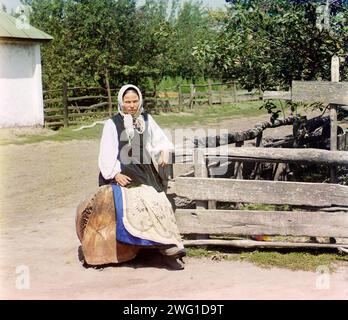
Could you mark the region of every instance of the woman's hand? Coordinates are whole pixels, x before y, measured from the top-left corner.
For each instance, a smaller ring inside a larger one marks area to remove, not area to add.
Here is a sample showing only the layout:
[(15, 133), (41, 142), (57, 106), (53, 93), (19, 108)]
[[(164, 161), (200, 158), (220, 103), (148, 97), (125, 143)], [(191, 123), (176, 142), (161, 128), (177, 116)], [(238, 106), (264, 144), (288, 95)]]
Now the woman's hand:
[(160, 153), (159, 159), (158, 161), (158, 165), (162, 167), (164, 167), (168, 164), (169, 160), (169, 152), (166, 150), (162, 150)]
[(117, 173), (115, 177), (115, 181), (121, 186), (124, 187), (128, 184), (131, 183), (132, 179), (126, 175), (125, 175), (121, 173)]

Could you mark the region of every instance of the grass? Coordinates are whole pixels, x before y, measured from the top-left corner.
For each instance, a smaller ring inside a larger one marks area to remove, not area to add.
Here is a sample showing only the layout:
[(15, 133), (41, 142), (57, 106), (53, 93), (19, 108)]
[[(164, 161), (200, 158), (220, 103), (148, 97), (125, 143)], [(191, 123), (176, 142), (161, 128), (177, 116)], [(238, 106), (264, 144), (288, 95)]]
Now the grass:
[(72, 131), (80, 126), (74, 126), (67, 128), (61, 128), (55, 133), (51, 135), (34, 135), (18, 136), (18, 139), (14, 140), (0, 140), (0, 145), (10, 144), (14, 144), (18, 145), (34, 143), (45, 141), (52, 141), (57, 142), (64, 141), (77, 140), (100, 139), (102, 132), (103, 126), (98, 124), (94, 127), (78, 131)]
[[(265, 114), (265, 110), (258, 110), (262, 103), (262, 101), (248, 101), (230, 105), (204, 106), (197, 107), (193, 110), (188, 110), (183, 113), (163, 113), (159, 115), (154, 115), (154, 117), (160, 126), (171, 128), (176, 127), (179, 125), (184, 127), (196, 124), (202, 124), (206, 125), (210, 123), (216, 123), (226, 118), (256, 116), (254, 115)], [(91, 120), (91, 122), (86, 123), (82, 123), (76, 126), (72, 126), (68, 128), (62, 128), (52, 134), (36, 135), (19, 135), (14, 139), (0, 139), (0, 145), (13, 144), (21, 145), (46, 141), (64, 141), (75, 140), (100, 139), (103, 126), (98, 124), (92, 128), (89, 128), (78, 131), (72, 131), (75, 129), (83, 125), (87, 125), (96, 120)]]
[(338, 254), (332, 253), (304, 252), (305, 251), (296, 252), (259, 251), (257, 250), (251, 252), (243, 251), (239, 253), (234, 253), (223, 250), (211, 250), (199, 248), (188, 247), (186, 249), (188, 257), (201, 258), (209, 258), (213, 260), (223, 260), (232, 261), (249, 262), (264, 268), (283, 268), (293, 270), (299, 270), (316, 272), (321, 268), (326, 267), (330, 272), (334, 272), (340, 263), (348, 264), (348, 256), (343, 256)]
[(223, 105), (207, 106), (205, 105), (197, 107), (192, 110), (187, 110), (183, 113), (163, 113), (158, 115), (154, 115), (155, 120), (162, 126), (169, 127), (180, 125), (191, 125), (204, 123), (205, 124), (210, 124), (219, 122), (227, 118), (240, 117), (247, 117), (260, 115), (265, 114), (265, 110), (261, 110), (259, 109), (262, 104), (262, 101), (247, 101), (229, 105)]

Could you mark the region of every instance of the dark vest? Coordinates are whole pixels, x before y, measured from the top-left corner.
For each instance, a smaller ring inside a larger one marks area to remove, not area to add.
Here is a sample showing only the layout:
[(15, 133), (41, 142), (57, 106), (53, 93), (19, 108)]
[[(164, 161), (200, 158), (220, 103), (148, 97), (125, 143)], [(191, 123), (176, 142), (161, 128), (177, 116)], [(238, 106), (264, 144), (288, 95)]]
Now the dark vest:
[[(152, 163), (151, 157), (145, 148), (148, 129), (148, 114), (144, 112), (143, 115), (145, 122), (145, 129), (144, 134), (140, 134), (134, 129), (134, 137), (132, 140), (130, 145), (126, 134), (122, 115), (119, 113), (112, 117), (112, 119), (116, 127), (118, 138), (118, 159), (121, 164), (121, 172), (131, 178), (132, 182), (128, 187), (145, 184), (154, 186), (156, 190), (161, 191), (162, 187), (161, 181)], [(101, 173), (99, 175), (99, 186), (115, 182), (112, 180), (105, 180)]]

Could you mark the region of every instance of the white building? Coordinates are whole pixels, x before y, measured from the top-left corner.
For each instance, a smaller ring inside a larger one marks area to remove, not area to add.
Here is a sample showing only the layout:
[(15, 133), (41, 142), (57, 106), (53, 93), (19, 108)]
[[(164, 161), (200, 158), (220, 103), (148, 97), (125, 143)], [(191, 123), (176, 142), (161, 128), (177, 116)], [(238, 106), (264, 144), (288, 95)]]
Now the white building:
[(34, 126), (43, 126), (44, 122), (43, 105), (42, 82), (40, 47), (41, 43), (49, 41), (53, 39), (51, 36), (25, 23), (19, 18), (17, 19), (4, 12), (0, 11), (0, 128), (9, 127)]

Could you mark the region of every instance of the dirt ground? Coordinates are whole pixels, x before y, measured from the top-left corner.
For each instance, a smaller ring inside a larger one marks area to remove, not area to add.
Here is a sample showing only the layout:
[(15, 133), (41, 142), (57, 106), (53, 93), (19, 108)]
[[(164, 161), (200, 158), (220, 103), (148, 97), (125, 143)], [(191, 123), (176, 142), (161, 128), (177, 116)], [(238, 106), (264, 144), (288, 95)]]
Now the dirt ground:
[[(216, 261), (206, 258), (185, 258), (186, 266), (184, 271), (171, 271), (165, 268), (158, 254), (142, 255), (130, 262), (101, 270), (90, 268), (84, 268), (78, 258), (79, 243), (75, 231), (75, 210), (79, 202), (96, 191), (98, 171), (97, 160), (99, 141), (93, 140), (62, 142), (44, 142), (33, 144), (0, 146), (0, 170), (1, 174), (0, 195), (0, 299), (7, 299), (196, 299), (200, 300), (223, 299), (348, 299), (348, 267), (341, 267), (333, 274), (287, 270), (274, 268), (265, 270), (248, 263), (226, 261)], [(249, 128), (258, 121), (267, 120), (267, 115), (255, 118), (226, 120), (217, 126), (235, 131)], [(283, 128), (267, 130), (266, 135), (281, 136), (291, 133), (291, 128)]]

